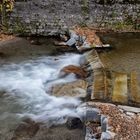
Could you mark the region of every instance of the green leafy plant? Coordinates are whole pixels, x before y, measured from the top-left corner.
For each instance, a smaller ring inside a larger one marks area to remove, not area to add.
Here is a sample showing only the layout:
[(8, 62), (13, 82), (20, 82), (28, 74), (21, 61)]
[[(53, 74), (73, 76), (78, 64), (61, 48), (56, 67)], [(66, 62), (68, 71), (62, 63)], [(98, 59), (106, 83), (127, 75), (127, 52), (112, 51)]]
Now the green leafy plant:
[(2, 0), (2, 2), (0, 4), (0, 11), (1, 13), (4, 9), (6, 12), (11, 12), (13, 10), (14, 4), (14, 0)]
[(7, 19), (9, 15), (9, 13), (11, 13), (13, 9), (14, 5), (14, 0), (1, 0), (0, 3), (0, 18), (1, 16), (0, 22), (2, 23), (0, 23), (2, 26), (2, 28), (7, 28), (8, 24)]
[(13, 28), (13, 32), (15, 33), (24, 34), (24, 33), (26, 29), (25, 25), (21, 22), (19, 18), (17, 17), (16, 21), (15, 22), (15, 26)]

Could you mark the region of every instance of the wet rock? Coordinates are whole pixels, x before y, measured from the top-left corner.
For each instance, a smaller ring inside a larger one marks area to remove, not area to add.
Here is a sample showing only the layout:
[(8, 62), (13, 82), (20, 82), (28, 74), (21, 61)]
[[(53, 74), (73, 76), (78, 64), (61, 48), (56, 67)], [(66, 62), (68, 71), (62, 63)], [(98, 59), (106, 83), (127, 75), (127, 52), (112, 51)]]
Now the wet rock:
[(83, 128), (83, 124), (81, 120), (80, 119), (80, 118), (73, 117), (69, 117), (66, 123), (66, 126), (70, 129)]
[(60, 34), (60, 37), (61, 41), (67, 41), (68, 40), (68, 36), (64, 34)]
[(71, 65), (69, 65), (65, 67), (60, 71), (60, 73), (63, 72), (66, 74), (68, 74), (72, 73), (76, 75), (76, 76), (80, 78), (84, 78), (88, 75), (87, 74), (84, 69), (80, 68), (82, 67)]
[(102, 115), (101, 118), (101, 126), (102, 132), (106, 132), (107, 130), (108, 121), (106, 116)]
[(55, 96), (70, 96), (74, 97), (74, 96), (78, 97), (85, 98), (87, 94), (86, 92), (87, 88), (88, 85), (86, 81), (82, 80), (78, 80), (76, 81), (64, 84), (60, 84), (53, 86), (52, 90), (52, 94)]
[(87, 109), (86, 114), (84, 118), (83, 118), (85, 122), (91, 122), (100, 123), (101, 117), (100, 113), (98, 109), (94, 109), (94, 108), (90, 110), (88, 110)]
[(73, 38), (69, 39), (66, 43), (66, 45), (71, 46), (75, 45), (76, 44), (76, 40)]
[(21, 140), (27, 138), (31, 138), (36, 134), (39, 129), (39, 124), (38, 124), (32, 120), (31, 119), (27, 119), (23, 121), (16, 129), (14, 133), (14, 135), (12, 139), (10, 140)]

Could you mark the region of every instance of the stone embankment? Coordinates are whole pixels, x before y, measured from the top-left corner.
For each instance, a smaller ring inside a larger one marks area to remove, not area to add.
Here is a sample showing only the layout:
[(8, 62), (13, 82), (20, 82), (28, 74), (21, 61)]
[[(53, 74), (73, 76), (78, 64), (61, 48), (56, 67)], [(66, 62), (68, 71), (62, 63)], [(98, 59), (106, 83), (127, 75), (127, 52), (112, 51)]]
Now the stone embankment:
[(92, 50), (92, 51), (86, 53), (85, 55), (93, 72), (92, 77), (93, 75), (93, 82), (91, 83), (89, 88), (91, 89), (91, 100), (99, 100), (105, 102), (109, 102), (126, 105), (135, 106), (140, 106), (140, 89), (137, 78), (137, 74), (135, 72), (127, 73), (123, 73), (112, 71), (108, 69), (106, 69), (100, 60), (100, 59), (96, 50)]
[[(107, 121), (107, 126), (109, 126), (107, 130), (112, 138), (114, 140), (121, 139), (126, 140), (131, 139), (133, 140), (140, 139), (139, 131), (140, 117), (140, 109), (135, 107), (129, 107), (131, 106), (135, 106), (139, 107), (140, 105), (140, 96), (139, 92), (140, 88), (139, 86), (136, 72), (126, 73), (122, 73), (115, 71), (110, 71), (112, 70), (106, 68), (102, 62), (99, 55), (98, 56), (98, 52), (94, 49), (84, 54), (88, 63), (86, 66), (87, 73), (90, 73), (90, 76), (87, 78), (88, 84), (87, 92), (89, 101), (87, 103), (88, 106), (92, 106), (93, 108), (97, 107), (101, 110), (101, 114), (103, 114), (107, 117), (108, 123)], [(89, 126), (93, 130), (94, 130), (90, 121)], [(93, 126), (95, 127), (95, 123)], [(102, 103), (105, 102), (107, 103)], [(109, 139), (111, 138), (106, 138)]]
[[(134, 106), (140, 106), (140, 96), (139, 91), (140, 89), (137, 78), (137, 74), (135, 72), (127, 73), (123, 72), (113, 71), (106, 67), (104, 65), (100, 58), (100, 57), (96, 48), (100, 48), (100, 50), (104, 50), (104, 46), (100, 39), (96, 34), (96, 31), (92, 29), (84, 28), (78, 28), (78, 27), (74, 29), (74, 31), (76, 35), (74, 35), (68, 41), (70, 40), (74, 45), (74, 43), (77, 45), (79, 41), (74, 38), (76, 36), (76, 38), (81, 37), (81, 39), (84, 35), (84, 41), (78, 46), (78, 50), (83, 51), (85, 51), (84, 54), (86, 60), (86, 64), (80, 70), (80, 67), (72, 66), (68, 66), (63, 69), (64, 72), (68, 74), (69, 73), (74, 73), (81, 78), (83, 78), (87, 75), (86, 83), (87, 82), (88, 82), (87, 93), (89, 97), (90, 95), (90, 100), (97, 101), (108, 102), (112, 103), (119, 104)], [(89, 47), (86, 47), (88, 43)], [(101, 47), (96, 47), (96, 46), (100, 46)], [(90, 51), (86, 51), (87, 50), (91, 50)], [(107, 48), (110, 49), (110, 47)]]

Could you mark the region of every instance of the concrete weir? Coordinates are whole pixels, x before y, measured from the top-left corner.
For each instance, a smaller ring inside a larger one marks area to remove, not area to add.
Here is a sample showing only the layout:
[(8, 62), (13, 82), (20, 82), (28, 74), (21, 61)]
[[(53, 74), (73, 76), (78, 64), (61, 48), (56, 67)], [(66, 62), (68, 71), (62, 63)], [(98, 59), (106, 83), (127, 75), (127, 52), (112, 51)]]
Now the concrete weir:
[(93, 51), (87, 52), (86, 51), (85, 56), (89, 64), (88, 64), (92, 70), (92, 83), (89, 83), (88, 89), (89, 88), (90, 88), (91, 100), (94, 101), (98, 101), (109, 102), (113, 103), (118, 104), (133, 106), (140, 106), (140, 88), (138, 84), (137, 75), (135, 72), (127, 73), (121, 73), (116, 71), (112, 71), (108, 69), (106, 69), (100, 59), (98, 54), (96, 50), (91, 50)]

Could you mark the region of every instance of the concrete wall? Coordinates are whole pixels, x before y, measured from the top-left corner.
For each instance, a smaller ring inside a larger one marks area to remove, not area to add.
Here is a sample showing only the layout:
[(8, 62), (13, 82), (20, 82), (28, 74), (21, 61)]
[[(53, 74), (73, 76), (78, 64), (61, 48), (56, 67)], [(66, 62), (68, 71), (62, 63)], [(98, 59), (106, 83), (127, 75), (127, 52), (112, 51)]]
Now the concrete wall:
[(118, 3), (107, 3), (107, 5), (100, 0), (17, 0), (15, 4), (15, 7), (10, 19), (10, 27), (12, 32), (21, 32), (21, 33), (25, 32), (28, 34), (36, 34), (43, 35), (54, 34), (55, 32), (59, 32), (71, 27), (75, 25), (85, 26), (86, 25), (100, 26), (105, 27), (114, 25), (121, 26), (120, 23), (125, 21), (132, 22), (128, 20), (139, 18), (138, 17), (138, 16), (140, 8), (140, 4), (130, 4), (126, 3), (124, 4), (119, 1)]

